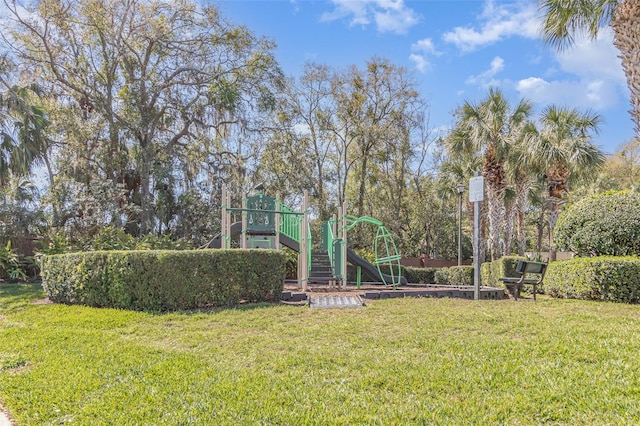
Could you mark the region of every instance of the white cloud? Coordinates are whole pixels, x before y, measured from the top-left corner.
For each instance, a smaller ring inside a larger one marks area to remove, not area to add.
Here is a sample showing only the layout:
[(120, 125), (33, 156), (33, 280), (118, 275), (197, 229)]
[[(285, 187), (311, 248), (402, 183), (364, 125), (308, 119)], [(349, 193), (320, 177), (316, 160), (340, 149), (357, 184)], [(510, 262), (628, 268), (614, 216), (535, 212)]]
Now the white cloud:
[(490, 68), (476, 76), (472, 76), (468, 77), (465, 83), (471, 85), (478, 85), (485, 88), (498, 85), (498, 81), (493, 78), (504, 69), (504, 61), (501, 57), (497, 56), (492, 59), (490, 64)]
[(431, 64), (427, 57), (432, 56), (439, 56), (442, 54), (437, 51), (431, 39), (429, 38), (425, 38), (413, 44), (411, 47), (412, 52), (409, 57), (410, 61), (416, 65), (416, 69), (420, 72), (425, 72), (426, 70), (431, 68)]
[(404, 0), (331, 0), (335, 7), (333, 11), (323, 13), (321, 17), (321, 21), (326, 22), (347, 19), (350, 26), (367, 26), (374, 22), (379, 32), (389, 32), (399, 34), (403, 34), (420, 21), (419, 15), (415, 11), (404, 4)]
[(627, 91), (626, 79), (618, 57), (618, 50), (614, 47), (612, 32), (607, 28), (603, 28), (597, 39), (592, 41), (586, 38), (578, 39), (573, 47), (555, 55), (559, 70), (563, 73), (561, 78), (552, 79), (559, 73), (556, 69), (544, 78), (531, 76), (516, 83), (516, 89), (521, 95), (541, 104), (555, 104), (583, 109), (603, 110), (617, 105)]
[(430, 38), (427, 38), (420, 40), (412, 45), (411, 48), (414, 51), (418, 51), (430, 54), (434, 54), (439, 55), (439, 54), (436, 50), (434, 45), (431, 39)]
[(494, 0), (488, 0), (485, 4), (483, 12), (479, 18), (482, 27), (478, 30), (472, 27), (457, 27), (443, 35), (445, 41), (453, 44), (462, 51), (471, 51), (480, 46), (491, 44), (512, 36), (517, 36), (534, 39), (539, 37), (540, 22), (535, 2), (519, 2), (515, 4), (504, 4), (496, 5)]
[(597, 40), (591, 40), (586, 37), (578, 38), (574, 45), (562, 52), (556, 54), (556, 59), (564, 72), (571, 73), (586, 78), (602, 78), (614, 81), (626, 88), (626, 78), (618, 56), (619, 52), (613, 44), (613, 36), (612, 31), (608, 28), (601, 28)]
[(600, 80), (583, 81), (579, 80), (564, 80), (548, 81), (538, 77), (529, 77), (516, 83), (516, 89), (520, 95), (540, 105), (548, 105), (553, 104), (581, 109), (604, 110), (617, 104), (619, 99), (618, 89), (610, 81)]
[(424, 55), (416, 54), (411, 54), (409, 57), (410, 61), (414, 63), (415, 64), (415, 68), (420, 72), (425, 72), (426, 70), (431, 68), (431, 64)]
[(321, 21), (328, 22), (344, 19), (351, 16), (350, 23), (351, 26), (360, 25), (367, 26), (370, 22), (368, 15), (367, 2), (344, 1), (336, 0), (332, 2), (337, 6), (332, 12), (326, 12), (322, 14)]

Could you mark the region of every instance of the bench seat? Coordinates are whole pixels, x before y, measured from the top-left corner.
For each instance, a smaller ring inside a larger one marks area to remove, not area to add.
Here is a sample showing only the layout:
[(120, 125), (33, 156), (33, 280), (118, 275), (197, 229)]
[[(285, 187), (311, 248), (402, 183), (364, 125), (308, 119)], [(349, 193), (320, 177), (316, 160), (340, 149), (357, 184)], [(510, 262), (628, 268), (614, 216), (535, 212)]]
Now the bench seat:
[(514, 299), (517, 300), (520, 291), (523, 285), (532, 285), (533, 289), (533, 295), (534, 301), (536, 300), (537, 286), (542, 284), (548, 263), (520, 260), (519, 260), (516, 266), (516, 273), (520, 275), (517, 277), (502, 277), (498, 279), (503, 282), (508, 291), (512, 294)]

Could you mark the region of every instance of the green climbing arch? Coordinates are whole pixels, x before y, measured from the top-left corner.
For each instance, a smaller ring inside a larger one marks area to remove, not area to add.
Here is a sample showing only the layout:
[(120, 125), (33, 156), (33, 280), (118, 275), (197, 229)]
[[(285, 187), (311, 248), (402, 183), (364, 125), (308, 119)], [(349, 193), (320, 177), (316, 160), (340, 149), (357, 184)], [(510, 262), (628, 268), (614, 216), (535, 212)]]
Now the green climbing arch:
[[(368, 216), (358, 217), (347, 215), (347, 232), (360, 223), (368, 223), (378, 227), (374, 241), (374, 251), (376, 258), (374, 263), (386, 286), (396, 286), (400, 284), (401, 278), (401, 267), (400, 262), (401, 256), (398, 252), (396, 245), (391, 234), (381, 221)], [(387, 265), (390, 273), (386, 274), (381, 271), (381, 265)], [(390, 275), (392, 282), (388, 284), (383, 276)]]

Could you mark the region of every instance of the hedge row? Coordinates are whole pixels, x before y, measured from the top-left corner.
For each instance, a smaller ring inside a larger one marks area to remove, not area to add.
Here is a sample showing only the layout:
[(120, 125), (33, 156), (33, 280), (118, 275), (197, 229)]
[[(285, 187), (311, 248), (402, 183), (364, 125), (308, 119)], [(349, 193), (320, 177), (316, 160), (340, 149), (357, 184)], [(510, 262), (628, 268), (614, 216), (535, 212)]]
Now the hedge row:
[(435, 283), (442, 285), (467, 286), (472, 286), (474, 283), (474, 266), (463, 265), (437, 269), (435, 273)]
[[(435, 282), (435, 274), (438, 269), (436, 268), (411, 267), (405, 266), (401, 266), (402, 276), (406, 278), (408, 283), (423, 284), (431, 284)], [(382, 273), (389, 273), (388, 267), (381, 267)]]
[(61, 303), (140, 310), (163, 311), (184, 310), (215, 306), (231, 306), (244, 301), (257, 302), (278, 300), (282, 292), (285, 273), (286, 256), (281, 252), (270, 250), (194, 250), (182, 251), (160, 250), (144, 251), (103, 251), (62, 254), (44, 257), (42, 264), (43, 286), (50, 300)]
[(514, 256), (504, 256), (492, 262), (486, 262), (481, 264), (481, 283), (483, 286), (496, 287), (504, 287), (504, 283), (498, 280), (502, 277), (517, 277), (516, 268), (518, 260), (526, 260), (526, 257)]
[[(435, 282), (435, 273), (438, 268), (422, 268), (401, 266), (401, 275), (406, 278), (409, 283), (417, 283), (430, 284)], [(355, 282), (357, 277), (357, 268), (352, 265), (348, 265), (347, 270), (347, 279), (352, 282)], [(379, 281), (379, 278), (370, 276), (363, 270), (361, 278), (363, 282), (371, 281), (372, 282)], [(381, 273), (389, 274), (390, 270), (389, 265), (381, 265)]]
[(553, 262), (549, 264), (544, 281), (545, 292), (553, 297), (582, 299), (587, 300), (598, 300), (631, 303), (640, 303), (640, 257), (622, 257), (604, 256), (588, 258), (575, 258), (570, 260)]
[(404, 275), (409, 283), (424, 284), (430, 284), (435, 283), (435, 275), (438, 268), (422, 267), (403, 267), (404, 271)]
[[(473, 266), (463, 265), (465, 266), (455, 266), (447, 268), (429, 268), (401, 266), (401, 271), (402, 275), (406, 278), (409, 283), (421, 284), (460, 285), (473, 285)], [(353, 282), (356, 281), (356, 266), (348, 265), (348, 280)], [(363, 271), (362, 278), (362, 282), (373, 281), (378, 281), (376, 277), (371, 277)], [(387, 265), (381, 265), (381, 272), (389, 274), (389, 269)]]

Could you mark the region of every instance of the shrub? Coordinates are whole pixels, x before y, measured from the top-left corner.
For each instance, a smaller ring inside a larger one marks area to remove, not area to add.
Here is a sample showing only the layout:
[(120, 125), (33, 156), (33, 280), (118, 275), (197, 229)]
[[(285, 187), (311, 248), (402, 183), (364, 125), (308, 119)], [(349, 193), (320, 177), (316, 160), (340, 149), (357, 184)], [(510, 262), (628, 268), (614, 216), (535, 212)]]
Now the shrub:
[(376, 255), (372, 250), (365, 248), (360, 248), (354, 250), (357, 255), (364, 259), (368, 262), (372, 264), (375, 264), (376, 259)]
[(404, 267), (403, 268), (404, 272), (403, 274), (409, 283), (413, 283), (430, 284), (435, 283), (435, 274), (438, 269), (436, 268), (405, 267)]
[(57, 232), (52, 232), (36, 242), (36, 253), (38, 256), (60, 254), (78, 250), (70, 239), (64, 232), (59, 231)]
[(282, 292), (286, 258), (284, 254), (274, 250), (188, 250), (182, 251), (103, 251), (70, 253), (44, 257), (42, 264), (43, 288), (52, 301), (61, 303), (140, 310), (165, 311), (192, 309), (213, 306), (235, 305), (243, 300), (254, 302), (277, 300)]
[(498, 279), (502, 277), (514, 277), (518, 276), (515, 270), (518, 260), (526, 260), (526, 257), (514, 256), (504, 256), (492, 262), (486, 262), (481, 265), (481, 283), (483, 286), (496, 287), (504, 287), (504, 284)]
[(634, 303), (640, 302), (640, 259), (636, 257), (624, 257), (603, 256), (590, 258), (578, 258), (550, 263), (545, 276), (544, 285), (547, 293), (554, 297)]
[(12, 280), (26, 279), (27, 275), (25, 271), (24, 258), (22, 260), (21, 257), (11, 245), (11, 240), (9, 240), (4, 247), (0, 246), (0, 278), (8, 278)]
[(554, 239), (557, 249), (575, 252), (578, 256), (591, 256), (612, 255), (617, 256), (640, 255), (640, 194), (628, 192), (608, 192), (580, 200), (563, 212), (560, 216), (555, 229)]
[(286, 258), (286, 279), (296, 279), (298, 274), (298, 253), (295, 251), (285, 246), (282, 250), (283, 254), (285, 254)]
[(450, 285), (472, 286), (474, 282), (474, 266), (463, 265), (465, 266), (455, 266), (448, 268), (448, 279)]
[[(351, 282), (357, 282), (357, 266), (349, 264), (347, 266), (347, 280)], [(381, 277), (370, 275), (365, 269), (361, 269), (361, 282), (379, 282)], [(380, 271), (384, 274), (390, 275), (390, 269), (388, 264), (381, 264), (380, 267)], [(400, 275), (405, 276), (404, 267), (401, 266), (400, 271)], [(394, 273), (397, 274), (397, 269), (394, 264)]]
[(435, 271), (435, 283), (442, 285), (468, 286), (472, 286), (474, 281), (474, 266), (463, 265), (465, 266), (455, 266), (447, 268), (440, 268)]
[(135, 248), (136, 244), (136, 239), (131, 235), (127, 234), (123, 228), (108, 226), (99, 229), (97, 233), (85, 246), (85, 250), (99, 251), (102, 250), (131, 250)]
[[(401, 275), (406, 279), (408, 283), (412, 283), (431, 284), (435, 282), (435, 272), (439, 269), (435, 268), (429, 268), (415, 267), (401, 266), (400, 269)], [(355, 282), (357, 278), (357, 267), (349, 264), (347, 266), (347, 279), (351, 282)], [(362, 273), (362, 282), (374, 282), (379, 281), (379, 277), (372, 277), (363, 270)], [(388, 264), (384, 264), (380, 266), (381, 272), (390, 275), (390, 269)], [(394, 264), (394, 266), (394, 272), (396, 269)]]
[(187, 250), (195, 248), (190, 242), (180, 238), (176, 239), (169, 235), (164, 235), (160, 236), (153, 234), (147, 234), (139, 238), (135, 245), (135, 249), (140, 250)]
[(449, 273), (448, 268), (438, 268), (435, 272), (434, 276), (435, 280), (434, 280), (436, 284), (443, 285), (448, 285), (449, 283)]

